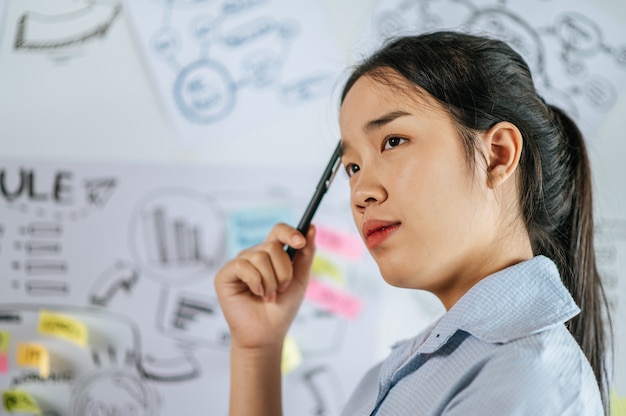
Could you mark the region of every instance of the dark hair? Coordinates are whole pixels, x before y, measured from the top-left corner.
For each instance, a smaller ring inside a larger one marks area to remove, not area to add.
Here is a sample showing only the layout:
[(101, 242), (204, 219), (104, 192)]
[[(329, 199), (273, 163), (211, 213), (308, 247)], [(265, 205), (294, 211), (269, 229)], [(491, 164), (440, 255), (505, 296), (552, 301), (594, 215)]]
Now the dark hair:
[[(567, 323), (569, 330), (580, 345), (594, 371), (606, 411), (608, 378), (605, 360), (610, 324), (606, 299), (596, 264), (590, 170), (583, 137), (576, 125), (563, 111), (546, 103), (536, 92), (530, 70), (522, 57), (502, 41), (455, 32), (437, 32), (415, 36), (407, 36), (393, 40), (358, 66), (347, 80), (341, 98), (341, 102), (358, 78), (365, 75), (400, 90), (407, 82), (427, 92), (449, 111), (459, 131), (469, 164), (475, 164), (476, 132), (486, 131), (498, 122), (507, 121), (517, 126), (524, 140), (519, 167), (519, 194), (521, 211), (535, 255), (544, 255), (555, 261), (564, 283), (582, 312)], [(607, 327), (603, 322), (603, 313), (607, 314)]]

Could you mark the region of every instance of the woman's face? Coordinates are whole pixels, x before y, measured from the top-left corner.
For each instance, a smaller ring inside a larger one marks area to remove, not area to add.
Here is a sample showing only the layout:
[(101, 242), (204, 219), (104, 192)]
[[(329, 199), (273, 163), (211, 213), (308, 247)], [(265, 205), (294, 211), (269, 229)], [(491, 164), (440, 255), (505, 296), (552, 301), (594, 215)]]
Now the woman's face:
[(487, 273), (490, 266), (490, 249), (496, 242), (496, 213), (488, 190), (485, 163), (478, 157), (474, 172), (467, 163), (463, 145), (450, 116), (435, 99), (426, 93), (415, 93), (409, 88), (392, 88), (364, 75), (349, 89), (340, 111), (340, 128), (344, 150), (342, 162), (350, 176), (352, 212), (358, 229), (386, 281), (395, 286), (429, 290), (438, 296), (447, 308)]

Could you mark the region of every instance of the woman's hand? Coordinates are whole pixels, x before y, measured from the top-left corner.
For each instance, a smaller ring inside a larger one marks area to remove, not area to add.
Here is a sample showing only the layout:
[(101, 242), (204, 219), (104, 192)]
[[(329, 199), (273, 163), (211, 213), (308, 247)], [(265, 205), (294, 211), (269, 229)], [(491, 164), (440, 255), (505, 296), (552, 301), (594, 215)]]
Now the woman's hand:
[[(272, 230), (263, 243), (243, 251), (236, 257), (228, 262), (217, 274), (215, 280), (215, 287), (222, 309), (231, 331), (231, 341), (233, 348), (258, 349), (273, 348), (281, 346), (288, 329), (295, 316), (304, 296), (308, 281), (315, 250), (314, 240), (315, 230), (312, 225), (305, 239), (298, 230), (285, 224), (278, 224)], [(289, 245), (298, 250), (292, 262), (284, 249), (285, 245)]]

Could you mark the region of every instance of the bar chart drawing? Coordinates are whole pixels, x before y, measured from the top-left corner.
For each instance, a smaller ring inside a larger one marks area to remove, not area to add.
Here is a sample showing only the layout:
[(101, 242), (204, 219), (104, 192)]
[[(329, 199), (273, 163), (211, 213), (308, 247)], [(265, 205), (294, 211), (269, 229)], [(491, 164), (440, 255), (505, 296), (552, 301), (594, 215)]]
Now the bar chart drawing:
[(226, 350), (230, 345), (230, 334), (216, 296), (199, 293), (189, 290), (171, 289), (163, 287), (161, 291), (158, 308), (157, 328), (162, 334), (175, 340), (179, 345), (196, 346), (218, 350)]
[(135, 215), (131, 225), (131, 243), (135, 248), (135, 254), (139, 262), (147, 272), (148, 276), (170, 283), (198, 275), (198, 272), (209, 270), (217, 266), (223, 255), (224, 247), (224, 232), (220, 214), (210, 198), (181, 190), (163, 192), (148, 196)]

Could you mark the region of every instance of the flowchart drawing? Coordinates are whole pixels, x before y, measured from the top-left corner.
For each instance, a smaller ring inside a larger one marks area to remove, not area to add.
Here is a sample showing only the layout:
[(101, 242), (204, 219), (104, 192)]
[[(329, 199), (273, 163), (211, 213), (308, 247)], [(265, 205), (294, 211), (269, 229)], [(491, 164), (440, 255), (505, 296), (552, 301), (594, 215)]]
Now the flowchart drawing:
[(606, 114), (615, 107), (619, 95), (626, 85), (626, 42), (626, 30), (599, 10), (593, 10), (584, 2), (559, 0), (522, 2), (514, 0), (501, 1), (487, 0), (426, 0), (410, 1), (398, 0), (380, 2), (372, 17), (371, 30), (376, 38), (385, 39), (399, 34), (418, 33), (441, 29), (453, 29), (495, 37), (506, 41), (524, 57), (532, 71), (537, 88), (547, 101), (560, 107), (576, 120), (587, 137), (592, 138)]
[[(298, 3), (298, 8), (285, 0), (221, 1), (166, 1), (134, 0), (125, 2), (141, 50), (163, 102), (182, 137), (205, 141), (213, 137), (222, 137), (275, 120), (285, 113), (327, 101), (339, 68), (335, 65), (340, 61), (335, 52), (336, 47), (326, 35), (318, 31), (325, 23), (317, 4), (309, 0)], [(241, 117), (246, 117), (246, 123), (240, 123)], [(320, 51), (317, 60), (314, 51)], [(337, 60), (327, 59), (335, 55)]]

